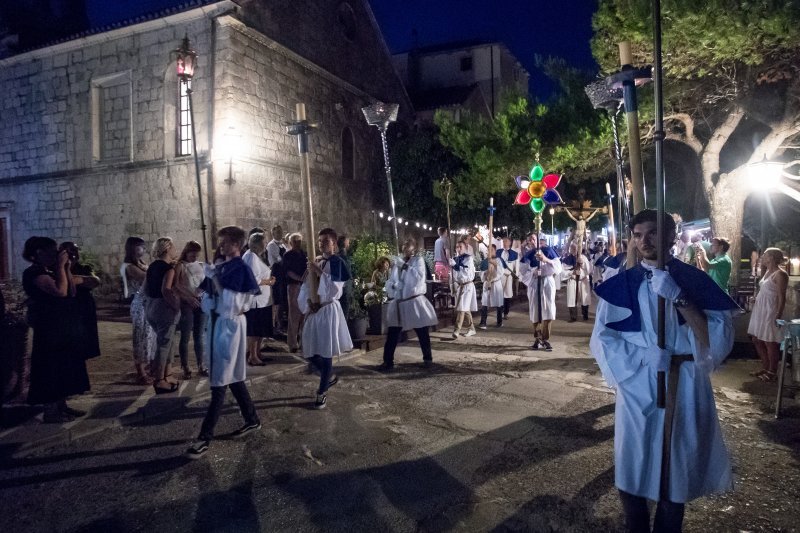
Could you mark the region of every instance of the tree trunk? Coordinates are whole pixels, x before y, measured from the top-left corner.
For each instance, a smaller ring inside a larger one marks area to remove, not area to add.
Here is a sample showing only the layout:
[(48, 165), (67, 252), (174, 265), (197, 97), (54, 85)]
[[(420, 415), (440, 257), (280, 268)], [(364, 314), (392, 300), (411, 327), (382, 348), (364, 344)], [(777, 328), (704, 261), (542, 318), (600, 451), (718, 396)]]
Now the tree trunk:
[(737, 286), (740, 267), (741, 243), (744, 213), (744, 206), (748, 191), (747, 182), (744, 175), (746, 169), (744, 165), (729, 173), (720, 175), (718, 181), (711, 189), (706, 191), (709, 202), (712, 233), (714, 237), (725, 237), (730, 243), (730, 248), (728, 252), (732, 262), (732, 269), (729, 284), (733, 286)]

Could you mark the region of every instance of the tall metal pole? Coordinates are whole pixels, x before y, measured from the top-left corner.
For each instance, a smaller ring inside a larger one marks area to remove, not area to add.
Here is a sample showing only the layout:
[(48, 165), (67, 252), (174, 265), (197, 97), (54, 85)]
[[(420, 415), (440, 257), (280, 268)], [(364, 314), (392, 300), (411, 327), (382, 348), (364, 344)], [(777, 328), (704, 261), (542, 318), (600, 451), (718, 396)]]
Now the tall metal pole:
[(205, 222), (200, 171), (197, 148), (194, 116), (193, 111), (192, 90), (188, 83), (188, 80), (181, 80), (186, 86), (186, 91), (189, 107), (192, 141), (192, 149), (194, 158), (196, 182), (198, 193), (198, 200), (203, 249), (205, 262), (209, 265), (208, 247), (207, 234), (206, 236), (207, 227)]
[[(646, 208), (646, 197), (644, 179), (643, 179), (638, 116), (638, 105), (636, 91), (636, 80), (634, 75), (623, 77), (622, 84), (628, 134), (630, 170), (633, 187), (633, 196), (634, 212), (637, 213)], [(632, 56), (629, 42), (619, 43), (620, 57), (620, 62), (624, 73), (632, 71)]]
[(613, 256), (616, 256), (617, 250), (617, 240), (615, 224), (614, 218), (613, 203), (613, 198), (611, 194), (610, 184), (607, 181), (605, 185), (608, 198), (608, 203), (610, 228), (610, 232), (609, 239), (610, 249), (609, 253)]
[(380, 129), (385, 167), (385, 171), (387, 182), (387, 186), (389, 194), (393, 228), (396, 252), (397, 256), (400, 253), (399, 238), (395, 208), (395, 199), (394, 199), (390, 164), (386, 131), (386, 127), (381, 127)]

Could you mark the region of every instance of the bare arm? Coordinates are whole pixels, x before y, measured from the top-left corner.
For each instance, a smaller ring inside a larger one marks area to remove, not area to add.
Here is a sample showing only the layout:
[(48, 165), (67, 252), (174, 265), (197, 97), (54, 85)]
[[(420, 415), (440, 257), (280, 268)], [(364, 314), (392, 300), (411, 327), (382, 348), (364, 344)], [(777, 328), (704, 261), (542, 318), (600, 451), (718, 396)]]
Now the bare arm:
[(100, 280), (97, 276), (93, 275), (72, 275), (72, 281), (75, 286), (79, 285), (85, 288), (90, 290), (95, 288), (100, 285)]
[(145, 280), (146, 276), (146, 269), (140, 268), (136, 265), (129, 263), (126, 267), (126, 276), (141, 283)]
[(578, 222), (577, 220), (566, 207), (562, 210), (567, 214), (570, 219), (577, 223)]
[(175, 269), (170, 269), (165, 274), (162, 283), (161, 291), (166, 303), (175, 310), (180, 310), (179, 295), (173, 286), (175, 279)]
[(709, 271), (710, 263), (708, 260), (707, 256), (703, 247), (699, 246), (695, 251), (697, 266), (704, 271), (707, 272)]
[(598, 212), (601, 209), (597, 208), (599, 209), (595, 209), (590, 216), (589, 216), (584, 220), (587, 222), (593, 218)]

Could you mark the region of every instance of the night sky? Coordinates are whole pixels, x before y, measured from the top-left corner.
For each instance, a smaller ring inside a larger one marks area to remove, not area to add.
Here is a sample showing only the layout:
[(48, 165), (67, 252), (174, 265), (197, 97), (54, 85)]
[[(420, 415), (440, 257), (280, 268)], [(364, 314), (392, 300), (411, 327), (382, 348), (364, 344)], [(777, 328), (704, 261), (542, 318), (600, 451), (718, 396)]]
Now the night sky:
[(504, 42), (531, 75), (530, 91), (540, 96), (549, 93), (547, 82), (535, 69), (534, 54), (562, 57), (574, 66), (591, 71), (598, 69), (591, 55), (589, 42), (592, 35), (591, 18), (596, 8), (596, 0), (421, 0), (369, 0), (388, 45), (393, 53), (407, 51), (413, 44), (412, 31), (416, 29), (419, 46), (476, 39)]

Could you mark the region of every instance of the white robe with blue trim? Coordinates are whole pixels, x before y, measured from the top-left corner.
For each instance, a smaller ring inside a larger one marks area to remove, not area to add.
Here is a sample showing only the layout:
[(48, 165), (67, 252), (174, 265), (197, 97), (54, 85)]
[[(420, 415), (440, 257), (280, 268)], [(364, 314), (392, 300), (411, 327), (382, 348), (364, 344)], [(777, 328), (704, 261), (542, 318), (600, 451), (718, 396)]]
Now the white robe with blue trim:
[[(616, 390), (615, 431), (614, 453), (615, 459), (615, 485), (623, 491), (653, 500), (659, 500), (661, 458), (665, 409), (656, 408), (656, 365), (648, 358), (657, 344), (657, 295), (649, 288), (649, 282), (646, 278), (639, 287), (638, 294), (642, 331), (620, 332), (605, 326), (630, 316), (631, 310), (612, 305), (602, 299), (598, 300), (595, 325), (590, 344), (591, 353), (595, 357), (607, 383)], [(669, 499), (681, 504), (704, 495), (731, 490), (733, 483), (730, 462), (717, 415), (709, 372), (721, 364), (731, 350), (734, 336), (731, 311), (704, 311), (708, 319), (710, 348), (700, 348), (687, 323), (679, 324), (672, 302), (666, 301), (666, 347), (673, 354), (693, 354), (695, 361), (683, 363), (680, 368), (678, 395), (673, 430)]]

